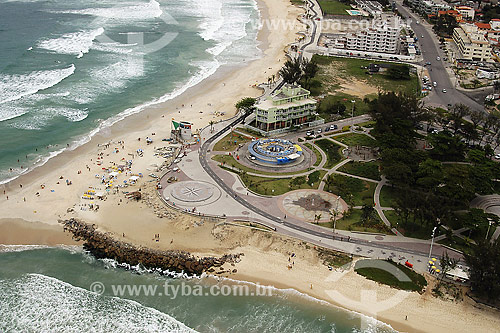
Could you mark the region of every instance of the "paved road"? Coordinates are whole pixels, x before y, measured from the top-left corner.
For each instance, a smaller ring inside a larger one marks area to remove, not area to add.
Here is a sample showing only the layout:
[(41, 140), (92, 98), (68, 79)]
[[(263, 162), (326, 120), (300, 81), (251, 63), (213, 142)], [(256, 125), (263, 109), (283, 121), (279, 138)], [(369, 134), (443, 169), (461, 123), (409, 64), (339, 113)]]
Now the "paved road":
[[(201, 165), (205, 171), (222, 189), (226, 193), (243, 206), (270, 221), (278, 233), (286, 234), (305, 241), (317, 243), (317, 239), (322, 245), (346, 252), (352, 253), (355, 246), (357, 254), (360, 255), (381, 257), (388, 256), (392, 253), (396, 253), (403, 258), (407, 258), (414, 257), (418, 259), (421, 266), (419, 270), (424, 272), (425, 268), (424, 262), (428, 254), (426, 251), (428, 245), (417, 240), (414, 243), (407, 242), (391, 244), (378, 243), (360, 238), (355, 238), (351, 234), (349, 243), (346, 236), (337, 234), (335, 238), (345, 240), (330, 246), (328, 244), (333, 239), (333, 232), (327, 229), (323, 230), (317, 226), (302, 223), (298, 224), (285, 221), (259, 208), (254, 206), (243, 197), (238, 196), (236, 192), (225, 183), (210, 167), (207, 160), (207, 153), (208, 149), (213, 142), (222, 135), (243, 120), (245, 116), (240, 116), (222, 129), (206, 140), (199, 150), (199, 160)], [(432, 255), (441, 256), (445, 249), (435, 246)], [(452, 252), (452, 256), (462, 259), (460, 255)]]
[[(431, 82), (437, 82), (437, 88), (425, 100), (431, 104), (439, 104), (445, 106), (452, 104), (461, 103), (467, 105), (472, 109), (477, 110), (484, 110), (484, 107), (455, 88), (454, 84), (451, 81), (448, 73), (445, 68), (442, 58), (446, 56), (437, 46), (438, 41), (422, 22), (423, 20), (415, 14), (411, 12), (409, 8), (401, 6), (401, 3), (396, 3), (397, 9), (403, 16), (412, 18), (411, 27), (418, 38), (421, 46), (422, 54), (424, 59), (422, 65), (428, 62), (432, 63), (429, 67), (429, 74)], [(447, 92), (445, 93), (442, 92), (443, 87)], [(437, 60), (438, 55), (442, 60)], [(419, 24), (415, 23), (419, 20)]]

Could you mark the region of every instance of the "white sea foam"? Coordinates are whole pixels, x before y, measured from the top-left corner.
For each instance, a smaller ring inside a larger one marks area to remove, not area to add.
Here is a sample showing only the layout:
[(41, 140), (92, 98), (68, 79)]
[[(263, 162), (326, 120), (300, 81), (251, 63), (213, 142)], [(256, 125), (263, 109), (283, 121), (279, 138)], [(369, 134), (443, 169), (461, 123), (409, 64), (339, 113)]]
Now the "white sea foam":
[[(215, 0), (201, 1), (207, 4), (196, 6), (195, 0), (184, 0), (180, 7), (180, 11), (187, 11), (186, 15), (197, 16), (202, 20), (206, 19), (217, 23), (218, 30), (212, 28), (204, 34), (205, 38), (217, 38), (215, 46), (207, 50), (215, 59), (208, 61), (192, 63), (199, 68), (190, 79), (172, 92), (138, 106), (129, 108), (114, 116), (99, 122), (99, 126), (87, 134), (82, 136), (71, 143), (69, 149), (74, 149), (88, 142), (96, 133), (109, 127), (127, 117), (156, 104), (165, 102), (178, 96), (216, 72), (219, 67), (225, 63), (225, 59), (229, 57), (237, 61), (242, 58), (249, 60), (259, 56), (255, 42), (247, 42), (243, 39), (248, 36), (244, 25), (252, 18), (250, 9), (244, 14), (238, 13), (238, 5), (242, 5), (240, 0)], [(126, 87), (127, 81), (143, 74), (137, 70), (140, 64), (134, 64), (134, 58), (130, 53), (134, 54), (135, 50), (129, 53), (131, 45), (127, 45), (116, 43), (96, 43), (91, 44), (91, 49), (95, 48), (102, 51), (123, 55), (127, 55), (126, 59), (119, 59), (122, 64), (126, 61), (127, 65), (124, 69), (121, 65), (112, 65), (108, 68), (93, 69), (89, 72), (91, 76), (99, 79), (99, 81), (93, 80), (89, 83), (75, 86), (69, 98), (74, 101), (83, 104), (91, 103), (99, 94), (110, 89), (116, 89)], [(118, 10), (113, 17), (118, 17), (123, 14), (125, 9), (137, 11), (137, 7), (142, 5), (136, 5), (115, 8), (101, 9), (105, 11), (98, 14), (111, 16), (111, 10)], [(20, 127), (28, 129), (39, 129), (46, 120), (43, 116), (38, 118), (41, 123), (37, 125), (35, 119)], [(237, 29), (232, 29), (230, 24), (220, 26), (217, 22), (221, 20), (219, 13), (232, 21)], [(158, 5), (156, 1), (150, 1), (146, 6), (153, 8)], [(252, 1), (250, 6), (258, 12), (256, 2)], [(221, 9), (214, 14), (209, 11), (212, 7)], [(239, 51), (233, 46), (234, 42), (240, 42)], [(227, 49), (231, 50), (229, 56), (222, 56)], [(232, 8), (228, 11), (226, 4)], [(43, 163), (48, 159), (44, 158)], [(221, 5), (222, 1), (226, 5)], [(110, 80), (105, 78), (109, 76)]]
[(295, 289), (291, 288), (283, 289), (277, 288), (273, 286), (265, 286), (259, 285), (253, 282), (232, 279), (232, 278), (209, 275), (205, 274), (201, 277), (208, 280), (223, 281), (229, 281), (230, 283), (241, 284), (262, 288), (268, 288), (272, 290), (272, 296), (281, 296), (286, 298), (290, 296), (293, 297), (299, 297), (322, 305), (329, 306), (342, 310), (351, 315), (351, 317), (362, 317), (369, 326), (364, 329), (367, 329), (363, 332), (378, 332), (377, 328), (381, 328), (382, 327), (396, 332), (391, 325), (378, 320), (375, 318), (361, 313), (356, 311), (350, 310), (334, 305), (331, 303), (314, 297), (304, 293), (300, 292)]
[(174, 318), (153, 308), (144, 306), (134, 301), (115, 297), (99, 296), (85, 289), (77, 287), (57, 279), (40, 274), (29, 274), (21, 278), (14, 280), (0, 280), (0, 293), (2, 297), (0, 301), (0, 312), (2, 316), (0, 320), (0, 331), (13, 330), (20, 331), (73, 332), (196, 332)]
[(91, 49), (100, 51), (105, 52), (120, 54), (130, 54), (134, 51), (129, 47), (135, 46), (137, 44), (125, 44), (114, 42), (112, 43), (94, 43), (91, 48)]
[(124, 20), (145, 20), (160, 17), (163, 13), (158, 2), (154, 0), (149, 1), (151, 2), (124, 6), (118, 6), (98, 8), (93, 8), (74, 10), (57, 11), (56, 13), (62, 13), (84, 15), (88, 15), (107, 19)]
[(80, 246), (76, 245), (59, 245), (55, 246), (41, 245), (8, 245), (0, 244), (0, 252), (19, 252), (37, 250), (43, 249), (56, 248), (63, 249), (70, 252), (71, 253), (81, 253), (84, 249)]
[(6, 103), (1, 106), (0, 111), (0, 122), (16, 118), (21, 116), (29, 112), (27, 108), (15, 105), (10, 105), (13, 103)]
[[(16, 100), (28, 95), (34, 94), (39, 91), (52, 87), (64, 80), (75, 72), (75, 67), (72, 63), (70, 67), (62, 69), (58, 69), (39, 71), (35, 71), (28, 74), (20, 74), (10, 75), (0, 74), (0, 104)], [(0, 119), (2, 116), (2, 112), (0, 109)]]
[(53, 51), (57, 53), (64, 54), (71, 54), (78, 55), (79, 58), (83, 56), (83, 54), (88, 53), (93, 42), (96, 37), (104, 33), (104, 28), (101, 27), (93, 30), (80, 31), (76, 32), (68, 33), (56, 38), (43, 40), (38, 43), (36, 47), (43, 49)]

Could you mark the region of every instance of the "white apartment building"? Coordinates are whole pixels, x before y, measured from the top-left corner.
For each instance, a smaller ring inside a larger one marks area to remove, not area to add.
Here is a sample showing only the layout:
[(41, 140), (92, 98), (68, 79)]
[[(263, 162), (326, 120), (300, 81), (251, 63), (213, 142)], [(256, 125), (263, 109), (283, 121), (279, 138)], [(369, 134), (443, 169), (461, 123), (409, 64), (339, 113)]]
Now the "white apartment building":
[(399, 39), (401, 28), (400, 18), (396, 16), (387, 16), (384, 18), (373, 19), (368, 27), (362, 28), (357, 32), (350, 32), (345, 34), (325, 35), (325, 46), (330, 49), (342, 49), (371, 52), (395, 54), (398, 50)]
[(461, 58), (476, 61), (492, 61), (492, 56), (491, 54), (492, 48), (486, 37), (484, 32), (479, 32), (478, 27), (473, 24), (461, 23), (458, 27), (454, 29), (453, 36), (454, 41), (461, 54)]
[(442, 11), (449, 10), (450, 6), (443, 4), (437, 3), (431, 0), (422, 0), (418, 2), (417, 9), (421, 12), (425, 13), (427, 15), (437, 15), (438, 11)]
[(409, 0), (410, 5), (420, 12), (424, 13), (427, 15), (437, 15), (438, 11), (442, 11), (452, 9), (447, 5), (443, 3), (438, 3), (432, 0)]
[(474, 19), (475, 14), (475, 10), (473, 8), (466, 6), (455, 6), (455, 8), (454, 9), (461, 14), (463, 19), (473, 21)]

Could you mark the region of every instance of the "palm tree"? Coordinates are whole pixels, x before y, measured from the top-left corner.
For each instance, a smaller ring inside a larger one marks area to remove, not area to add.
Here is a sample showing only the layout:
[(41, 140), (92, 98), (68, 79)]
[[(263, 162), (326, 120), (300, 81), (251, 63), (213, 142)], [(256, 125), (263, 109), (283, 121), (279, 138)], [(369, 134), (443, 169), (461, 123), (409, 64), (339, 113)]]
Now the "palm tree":
[(315, 214), (314, 217), (314, 223), (319, 224), (319, 220), (321, 219), (322, 214)]
[(327, 191), (331, 190), (331, 188), (334, 184), (334, 177), (332, 175), (328, 175), (326, 179), (324, 180), (326, 187)]
[(211, 133), (213, 130), (213, 125), (216, 123), (212, 120), (210, 120), (209, 124), (211, 128)]

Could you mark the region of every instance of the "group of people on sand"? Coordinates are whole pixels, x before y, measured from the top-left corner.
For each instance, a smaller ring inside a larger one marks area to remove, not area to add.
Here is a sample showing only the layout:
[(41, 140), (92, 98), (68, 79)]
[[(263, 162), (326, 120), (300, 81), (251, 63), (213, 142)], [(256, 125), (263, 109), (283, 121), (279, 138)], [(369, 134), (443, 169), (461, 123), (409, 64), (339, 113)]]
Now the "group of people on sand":
[(294, 259), (292, 259), (296, 257), (295, 253), (292, 253), (288, 258), (289, 265), (288, 263), (287, 267), (288, 269), (292, 269), (295, 263), (294, 264)]

